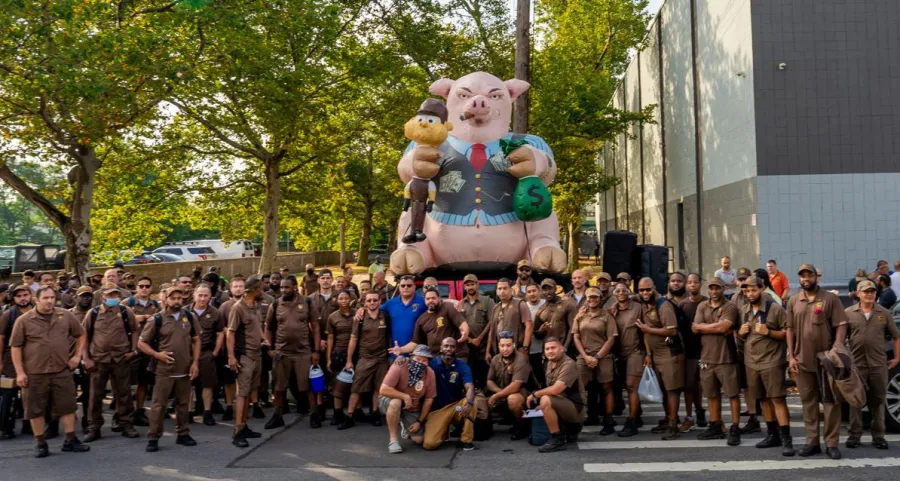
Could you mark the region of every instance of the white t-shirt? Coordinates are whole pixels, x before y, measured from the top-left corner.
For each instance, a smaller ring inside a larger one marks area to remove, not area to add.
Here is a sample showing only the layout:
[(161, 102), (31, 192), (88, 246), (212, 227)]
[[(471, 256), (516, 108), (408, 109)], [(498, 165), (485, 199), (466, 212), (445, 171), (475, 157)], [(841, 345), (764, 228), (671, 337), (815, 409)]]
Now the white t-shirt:
[[(721, 268), (714, 272), (714, 276), (720, 279), (727, 285), (731, 285), (735, 284), (736, 276), (736, 271), (733, 269), (726, 271)], [(732, 288), (728, 288), (723, 292), (727, 295), (736, 293), (736, 289)]]
[[(543, 340), (537, 338), (534, 334), (529, 350), (529, 354), (538, 354), (543, 352)], [(535, 319), (536, 314), (539, 309), (546, 303), (546, 299), (541, 299), (535, 306), (527, 302), (526, 303), (530, 311), (532, 319)]]

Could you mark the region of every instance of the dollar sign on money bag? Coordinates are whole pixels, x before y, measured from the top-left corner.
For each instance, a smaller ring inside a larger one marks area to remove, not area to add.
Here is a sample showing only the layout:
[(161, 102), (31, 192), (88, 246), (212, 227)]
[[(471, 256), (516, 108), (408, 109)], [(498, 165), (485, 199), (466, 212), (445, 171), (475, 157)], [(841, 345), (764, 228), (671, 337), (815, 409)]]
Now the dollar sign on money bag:
[(552, 211), (552, 198), (549, 190), (545, 184), (536, 176), (529, 176), (519, 179), (513, 195), (513, 201), (514, 211), (519, 220), (524, 221), (535, 221), (545, 219), (551, 215)]

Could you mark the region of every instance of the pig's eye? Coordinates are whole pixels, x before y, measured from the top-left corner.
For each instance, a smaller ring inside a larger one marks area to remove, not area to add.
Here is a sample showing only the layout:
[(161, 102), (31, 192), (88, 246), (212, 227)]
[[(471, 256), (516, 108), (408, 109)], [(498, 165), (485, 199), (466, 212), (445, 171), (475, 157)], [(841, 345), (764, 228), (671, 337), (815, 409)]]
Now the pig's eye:
[(491, 99), (494, 100), (498, 100), (502, 99), (502, 95), (500, 94), (493, 94), (495, 95), (491, 95)]
[(460, 93), (459, 96), (462, 99), (468, 99), (469, 97), (469, 95), (465, 93)]

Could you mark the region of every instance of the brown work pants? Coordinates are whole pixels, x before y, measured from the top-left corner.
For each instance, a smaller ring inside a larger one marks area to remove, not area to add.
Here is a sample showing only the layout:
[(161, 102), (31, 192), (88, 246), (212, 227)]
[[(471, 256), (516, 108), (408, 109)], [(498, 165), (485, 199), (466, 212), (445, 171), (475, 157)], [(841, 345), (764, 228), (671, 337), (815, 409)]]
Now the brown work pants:
[(451, 424), (456, 424), (463, 423), (463, 427), (460, 439), (461, 443), (472, 443), (474, 436), (474, 420), (477, 414), (477, 409), (475, 405), (472, 406), (467, 418), (463, 418), (461, 414), (456, 411), (457, 407), (464, 408), (468, 401), (464, 398), (458, 402), (445, 406), (439, 410), (431, 412), (426, 418), (423, 448), (427, 450), (431, 450), (439, 448), (443, 442), (447, 440), (449, 436), (448, 432)]
[(805, 427), (806, 444), (811, 446), (820, 444), (819, 416), (819, 403), (822, 402), (824, 409), (824, 434), (826, 447), (837, 447), (839, 443), (841, 416), (840, 405), (833, 402), (833, 396), (829, 393), (824, 392), (820, 385), (820, 373), (814, 372), (800, 372), (794, 375), (803, 407), (803, 419)]
[(95, 363), (96, 371), (90, 373), (90, 388), (88, 417), (89, 421), (89, 430), (99, 432), (104, 422), (102, 414), (103, 404), (107, 382), (110, 382), (120, 425), (126, 429), (132, 426), (133, 405), (130, 381), (131, 377), (131, 362), (124, 361), (119, 363)]
[[(866, 392), (867, 405), (871, 416), (871, 433), (873, 438), (883, 438), (885, 434), (885, 404), (888, 379), (888, 371), (886, 366), (875, 368), (857, 368)], [(850, 418), (849, 435), (854, 438), (859, 439), (863, 433), (861, 409), (850, 407)]]
[(150, 415), (150, 429), (148, 433), (148, 440), (158, 440), (163, 434), (163, 424), (167, 403), (170, 393), (174, 392), (174, 399), (176, 411), (176, 434), (183, 435), (190, 433), (189, 425), (190, 413), (189, 402), (192, 386), (190, 378), (186, 376), (176, 378), (156, 375)]

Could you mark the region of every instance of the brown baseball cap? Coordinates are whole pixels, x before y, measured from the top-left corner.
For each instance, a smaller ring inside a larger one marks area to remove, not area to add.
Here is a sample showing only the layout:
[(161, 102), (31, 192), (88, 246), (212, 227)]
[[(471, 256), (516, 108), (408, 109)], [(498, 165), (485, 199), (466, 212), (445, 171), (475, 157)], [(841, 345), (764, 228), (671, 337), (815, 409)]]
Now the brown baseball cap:
[(105, 295), (113, 292), (118, 294), (119, 293), (119, 289), (117, 285), (113, 283), (106, 283), (103, 287), (102, 293)]
[(611, 275), (610, 274), (605, 272), (602, 272), (598, 275), (597, 280), (601, 280), (612, 281)]
[(430, 115), (438, 117), (443, 124), (448, 120), (448, 110), (443, 101), (435, 98), (429, 98), (422, 103), (417, 113), (424, 115)]
[(874, 283), (870, 280), (865, 280), (863, 281), (858, 283), (857, 288), (857, 292), (863, 292), (871, 290), (876, 290), (877, 292), (877, 288)]
[(743, 267), (739, 269), (738, 269), (736, 278), (741, 279), (745, 279), (749, 278), (752, 274), (751, 270), (749, 268)]
[(723, 281), (717, 277), (713, 276), (707, 282), (707, 286), (716, 285), (720, 287), (724, 287), (724, 285), (725, 285)]
[(167, 297), (176, 292), (183, 295), (183, 291), (178, 287), (177, 286), (174, 286), (170, 287), (165, 290), (165, 294)]
[(517, 268), (526, 267), (532, 267), (531, 263), (530, 261), (526, 259), (521, 259), (517, 264)]
[(86, 294), (93, 294), (92, 290), (91, 290), (90, 286), (80, 286), (76, 291), (76, 296), (80, 296)]
[(629, 281), (633, 280), (630, 274), (626, 272), (620, 272), (616, 277), (617, 281), (619, 279), (624, 279), (628, 281)]
[(754, 275), (752, 275), (745, 279), (744, 284), (745, 285), (749, 285), (762, 286), (763, 284), (761, 281), (761, 279)]
[(467, 274), (466, 276), (465, 274), (463, 281), (466, 282), (473, 282), (478, 283), (479, 281), (476, 275), (472, 274)]
[(589, 287), (585, 292), (585, 296), (588, 297), (600, 297), (602, 296), (601, 292), (598, 288), (594, 287)]
[(18, 291), (23, 291), (32, 292), (30, 287), (24, 284), (18, 284), (11, 289), (11, 294), (14, 298)]
[(557, 284), (552, 278), (546, 278), (541, 282), (540, 286), (542, 287), (549, 286), (554, 288), (558, 285)]
[(801, 274), (805, 271), (809, 271), (814, 274), (818, 273), (817, 272), (816, 269), (814, 265), (809, 263), (803, 263), (798, 270), (798, 275)]

